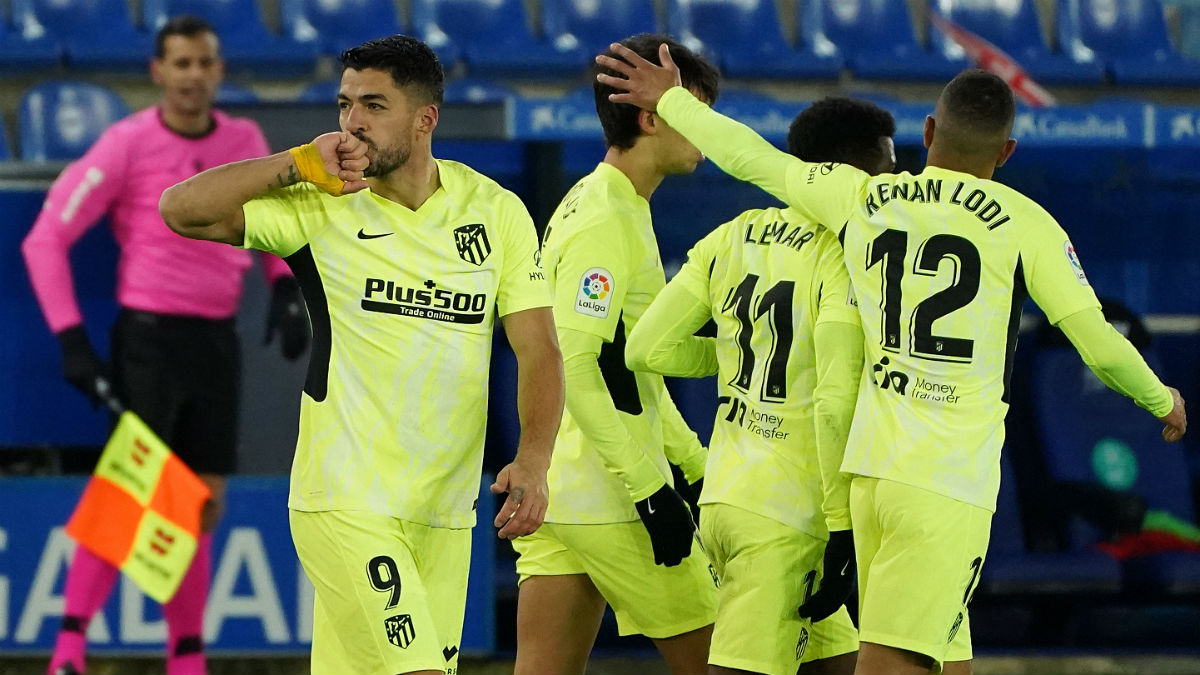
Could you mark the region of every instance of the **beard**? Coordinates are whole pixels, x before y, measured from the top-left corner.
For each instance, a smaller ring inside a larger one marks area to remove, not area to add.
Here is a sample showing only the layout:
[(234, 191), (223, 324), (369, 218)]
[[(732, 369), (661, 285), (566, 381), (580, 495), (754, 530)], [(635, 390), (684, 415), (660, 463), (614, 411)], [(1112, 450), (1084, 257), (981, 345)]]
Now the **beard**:
[(364, 178), (369, 177), (380, 177), (388, 174), (404, 165), (408, 160), (411, 154), (411, 147), (406, 145), (383, 149), (364, 136), (355, 133), (355, 136), (364, 142), (373, 151), (374, 157), (363, 173)]

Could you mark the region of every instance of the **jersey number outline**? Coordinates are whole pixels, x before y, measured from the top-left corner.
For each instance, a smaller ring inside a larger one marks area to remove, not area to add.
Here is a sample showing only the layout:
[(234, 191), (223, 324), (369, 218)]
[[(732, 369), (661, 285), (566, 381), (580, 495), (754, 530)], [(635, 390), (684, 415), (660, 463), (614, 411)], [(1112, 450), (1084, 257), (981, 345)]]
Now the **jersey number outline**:
[[(966, 306), (973, 301), (979, 290), (981, 267), (979, 252), (970, 241), (957, 235), (935, 234), (921, 243), (917, 250), (912, 272), (920, 276), (937, 277), (942, 260), (950, 260), (954, 266), (952, 284), (922, 300), (912, 312), (909, 328), (909, 354), (915, 357), (929, 360), (968, 363), (973, 359), (973, 339), (933, 335), (932, 330), (933, 322)], [(900, 353), (901, 316), (903, 299), (901, 285), (908, 246), (908, 232), (887, 228), (867, 246), (866, 270), (882, 262), (881, 297), (881, 346), (885, 351)]]
[(729, 291), (720, 311), (731, 312), (739, 324), (735, 338), (739, 353), (739, 366), (734, 378), (727, 384), (744, 394), (748, 394), (756, 361), (752, 343), (755, 322), (765, 314), (769, 314), (768, 326), (771, 333), (771, 345), (766, 360), (766, 369), (758, 399), (764, 402), (783, 402), (787, 395), (787, 364), (790, 354), (793, 338), (792, 304), (795, 282), (788, 280), (779, 281), (757, 298), (756, 307), (754, 292), (760, 277), (754, 274), (747, 274), (741, 282)]
[[(389, 593), (389, 599), (384, 609), (391, 609), (397, 605), (401, 595), (401, 583), (399, 570), (394, 560), (390, 557), (381, 555), (372, 558), (367, 565), (367, 576), (372, 586), (376, 591)], [(381, 569), (387, 572), (387, 577), (381, 576)]]

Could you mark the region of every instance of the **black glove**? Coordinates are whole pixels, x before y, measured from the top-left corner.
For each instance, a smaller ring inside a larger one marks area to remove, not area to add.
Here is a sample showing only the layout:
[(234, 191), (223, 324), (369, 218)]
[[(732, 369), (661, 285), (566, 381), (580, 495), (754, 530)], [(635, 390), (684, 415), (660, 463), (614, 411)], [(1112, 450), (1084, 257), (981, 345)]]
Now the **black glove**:
[(105, 396), (111, 396), (111, 373), (109, 367), (95, 352), (82, 325), (76, 325), (57, 333), (62, 353), (62, 372), (65, 379), (85, 395), (94, 406), (100, 404)]
[(856, 562), (852, 529), (830, 532), (823, 563), (824, 573), (819, 589), (799, 606), (798, 614), (803, 618), (810, 618), (814, 622), (821, 621), (836, 612), (844, 603), (852, 589), (856, 575)]
[(699, 501), (703, 486), (703, 476), (695, 482), (688, 484), (684, 484), (679, 491), (681, 496), (687, 504), (691, 512), (694, 523), (698, 524), (700, 517), (700, 510)]
[(650, 536), (656, 565), (676, 566), (691, 553), (694, 526), (688, 506), (677, 492), (669, 485), (665, 485), (651, 496), (635, 503), (637, 511)]
[(302, 294), (298, 283), (294, 277), (282, 276), (275, 281), (267, 320), (267, 329), (263, 345), (269, 345), (278, 331), (280, 335), (283, 355), (287, 360), (294, 360), (302, 354), (308, 345), (310, 334), (308, 317)]

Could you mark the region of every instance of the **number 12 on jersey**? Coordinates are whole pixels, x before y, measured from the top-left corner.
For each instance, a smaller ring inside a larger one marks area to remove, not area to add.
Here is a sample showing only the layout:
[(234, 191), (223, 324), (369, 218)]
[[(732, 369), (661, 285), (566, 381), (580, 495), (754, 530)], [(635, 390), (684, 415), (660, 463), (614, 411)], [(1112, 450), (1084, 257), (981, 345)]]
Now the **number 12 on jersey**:
[[(911, 314), (909, 329), (910, 341), (909, 353), (919, 358), (942, 361), (968, 362), (972, 359), (974, 343), (971, 339), (933, 335), (932, 328), (934, 322), (969, 304), (977, 295), (980, 281), (981, 263), (978, 251), (970, 241), (962, 237), (949, 234), (936, 234), (921, 243), (915, 255), (912, 273), (921, 276), (936, 277), (943, 260), (949, 260), (953, 266), (953, 277), (950, 285), (919, 302)], [(868, 245), (866, 255), (866, 270), (881, 264), (882, 271), (881, 302), (881, 346), (885, 351), (900, 353), (902, 307), (903, 301), (902, 283), (908, 246), (909, 232), (887, 228)]]

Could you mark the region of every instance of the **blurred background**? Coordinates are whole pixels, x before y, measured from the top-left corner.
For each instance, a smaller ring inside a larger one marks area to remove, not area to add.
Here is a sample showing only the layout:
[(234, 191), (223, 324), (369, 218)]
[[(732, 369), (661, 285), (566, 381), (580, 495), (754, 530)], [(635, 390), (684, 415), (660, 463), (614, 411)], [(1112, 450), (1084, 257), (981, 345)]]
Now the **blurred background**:
[[(209, 20), (221, 38), (228, 73), (217, 106), (258, 121), (276, 151), (336, 128), (337, 52), (369, 38), (399, 32), (417, 35), (437, 50), (449, 79), (433, 153), (473, 165), (522, 197), (540, 228), (569, 186), (601, 160), (604, 150), (587, 72), (592, 55), (612, 41), (641, 31), (666, 31), (715, 60), (725, 77), (717, 106), (781, 146), (793, 115), (827, 94), (856, 95), (877, 102), (896, 116), (899, 170), (919, 171), (924, 161), (920, 130), (943, 83), (968, 64), (962, 48), (931, 25), (931, 15), (944, 16), (1003, 50), (1054, 97), (1053, 105), (1019, 106), (1014, 132), (1019, 150), (995, 177), (1042, 204), (1067, 229), (1110, 319), (1131, 338), (1159, 374), (1191, 401), (1200, 400), (1200, 0), (0, 0), (0, 526), (0, 672), (40, 672), (62, 613), (62, 581), (72, 543), (61, 530), (106, 439), (110, 421), (61, 380), (59, 351), (38, 310), (18, 249), (54, 177), (113, 121), (158, 100), (146, 73), (155, 31), (168, 17), (189, 12)], [(1153, 419), (1101, 385), (1030, 303), (1022, 325), (998, 512), (971, 619), (982, 672), (1200, 672), (1200, 530), (1195, 527), (1200, 456), (1195, 432), (1175, 446), (1160, 442)], [(205, 630), (216, 672), (293, 672), (304, 667), (311, 631), (311, 588), (298, 570), (286, 523), (286, 492), (304, 367), (261, 345), (269, 293), (261, 274), (249, 273), (240, 324), (244, 369), (238, 476), (230, 481), (227, 514), (216, 537), (213, 584)], [(482, 495), (460, 672), (499, 672), (512, 667), (516, 586), (511, 547), (495, 538), (486, 494)], [(668, 277), (700, 236), (747, 208), (772, 205), (771, 197), (705, 164), (693, 176), (668, 178), (651, 203)], [(165, 633), (158, 607), (125, 580), (89, 631), (97, 672), (154, 671)], [(97, 227), (71, 251), (77, 292), (92, 340), (104, 354), (114, 314), (115, 243), (107, 227)], [(500, 334), (496, 346), (485, 473), (502, 467), (516, 447), (515, 362)], [(645, 641), (618, 639), (610, 615), (598, 641), (594, 672), (646, 672), (662, 668)], [(711, 433), (716, 384), (699, 380), (668, 382), (684, 415), (704, 440)]]

